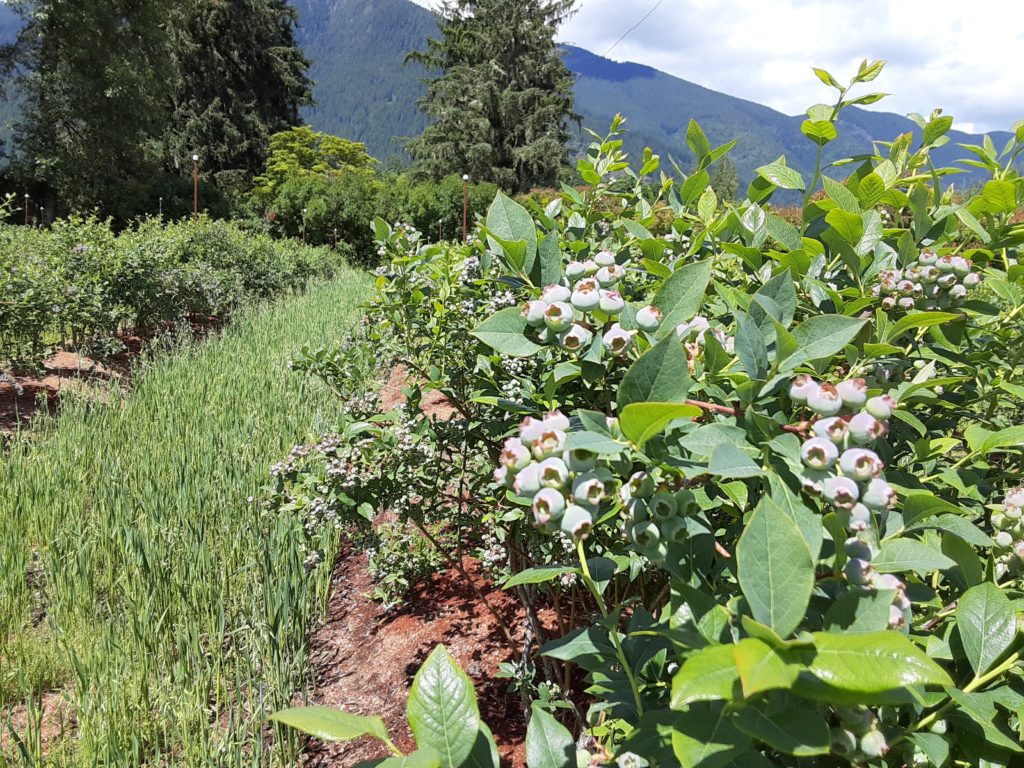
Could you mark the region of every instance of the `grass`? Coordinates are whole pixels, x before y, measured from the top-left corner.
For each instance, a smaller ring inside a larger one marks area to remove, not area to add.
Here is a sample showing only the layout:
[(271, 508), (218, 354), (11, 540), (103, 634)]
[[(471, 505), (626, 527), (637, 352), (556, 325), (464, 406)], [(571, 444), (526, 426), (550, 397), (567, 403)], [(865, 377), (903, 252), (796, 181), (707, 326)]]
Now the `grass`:
[[(307, 536), (299, 519), (272, 515), (248, 499), (269, 482), (268, 466), (331, 419), (338, 405), (324, 388), (286, 369), (287, 358), (301, 347), (340, 339), (353, 322), (370, 280), (347, 270), (335, 280), (275, 304), (242, 313), (221, 335), (145, 364), (127, 398), (66, 400), (58, 421), (42, 420), (0, 460), (0, 742), (0, 765), (137, 766), (141, 765), (242, 766), (294, 764), (295, 742), (270, 738), (264, 715), (287, 702), (304, 683), (307, 630), (327, 592), (329, 567), (308, 573), (304, 565)], [(58, 692), (68, 702), (75, 721), (43, 747), (37, 706), (44, 692)]]

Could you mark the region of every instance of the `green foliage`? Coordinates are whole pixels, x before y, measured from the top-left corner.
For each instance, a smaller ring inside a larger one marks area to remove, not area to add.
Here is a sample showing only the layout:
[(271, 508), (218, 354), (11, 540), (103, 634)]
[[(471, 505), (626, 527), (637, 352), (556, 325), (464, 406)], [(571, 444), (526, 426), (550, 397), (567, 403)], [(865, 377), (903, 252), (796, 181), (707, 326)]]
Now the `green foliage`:
[(313, 176), (326, 177), (338, 177), (357, 171), (372, 171), (376, 161), (368, 155), (363, 144), (318, 132), (307, 126), (301, 126), (277, 133), (270, 137), (268, 154), (262, 175), (254, 180), (254, 194), (264, 198), (272, 198), (284, 184), (294, 179)]
[(428, 82), (426, 94), (419, 106), (432, 120), (421, 136), (406, 144), (419, 172), (436, 180), (457, 171), (467, 173), (474, 179), (493, 182), (503, 189), (520, 192), (535, 186), (554, 185), (565, 159), (568, 121), (573, 117), (572, 75), (565, 66), (553, 40), (558, 26), (573, 12), (574, 0), (531, 0), (515, 3), (498, 0), (446, 0), (439, 10), (438, 21), (441, 37), (428, 40), (426, 50), (412, 55), (410, 59), (439, 74)]
[[(265, 715), (286, 706), (307, 683), (308, 631), (325, 604), (333, 556), (317, 567), (314, 552), (336, 552), (337, 534), (331, 529), (308, 530), (301, 515), (268, 508), (259, 502), (269, 465), (305, 436), (316, 418), (332, 419), (341, 409), (326, 389), (288, 373), (286, 358), (304, 343), (345, 336), (357, 320), (356, 305), (365, 299), (368, 281), (358, 271), (342, 269), (338, 279), (276, 304), (240, 312), (222, 332), (201, 342), (183, 341), (174, 354), (156, 356), (137, 369), (127, 396), (114, 384), (63, 398), (59, 419), (38, 421), (29, 436), (11, 441), (0, 461), (0, 714), (0, 765), (159, 765), (243, 767), (296, 764), (299, 743), (286, 735), (274, 745), (266, 738)], [(53, 708), (43, 717), (36, 702), (53, 692), (75, 717), (74, 733), (53, 728)], [(224, 718), (211, 728), (211, 711)]]
[[(596, 764), (664, 766), (789, 765), (1013, 765), (1021, 750), (1024, 487), (1020, 334), (1024, 332), (1023, 229), (1014, 220), (1024, 201), (1016, 138), (994, 157), (990, 180), (968, 199), (953, 198), (931, 153), (947, 140), (950, 122), (937, 112), (921, 120), (921, 142), (907, 134), (836, 165), (822, 151), (847, 107), (874, 99), (852, 95), (851, 87), (876, 78), (882, 63), (865, 62), (831, 107), (812, 107), (808, 141), (819, 161), (808, 175), (779, 160), (760, 167), (741, 203), (724, 202), (710, 189), (708, 169), (732, 148), (714, 146), (695, 122), (686, 133), (696, 166), (692, 175), (649, 182), (660, 160), (646, 151), (640, 171), (628, 165), (616, 120), (608, 137), (596, 137), (578, 168), (587, 183), (530, 210), (499, 193), (468, 247), (425, 243), (420, 235), (375, 221), (375, 235), (392, 260), (378, 276), (364, 344), (398, 358), (419, 377), (408, 411), (424, 461), (392, 476), (348, 477), (354, 488), (390, 481), (422, 500), (408, 517), (441, 510), (517, 596), (536, 627), (539, 607), (555, 606), (563, 621), (541, 644), (538, 665), (516, 672), (521, 690), (542, 690), (584, 676), (557, 704), (577, 712)], [(564, 733), (535, 718), (530, 765), (560, 764)], [(422, 390), (442, 392), (459, 416), (444, 425), (418, 408)], [(770, 209), (777, 194), (803, 190), (807, 199), (794, 225)], [(651, 234), (664, 207), (672, 211), (669, 238)], [(461, 471), (439, 483), (434, 454)]]
[(67, 340), (77, 347), (99, 352), (115, 343), (117, 334), (129, 330), (146, 334), (192, 316), (227, 318), (247, 302), (266, 299), (304, 288), (311, 279), (329, 277), (340, 265), (340, 257), (328, 251), (278, 243), (265, 236), (246, 236), (234, 225), (206, 220), (164, 226), (153, 219), (115, 236), (108, 223), (92, 218), (73, 218), (56, 222), (50, 231), (6, 225), (0, 228), (0, 290), (5, 298), (0, 305), (0, 360), (36, 360), (44, 354), (51, 343)]

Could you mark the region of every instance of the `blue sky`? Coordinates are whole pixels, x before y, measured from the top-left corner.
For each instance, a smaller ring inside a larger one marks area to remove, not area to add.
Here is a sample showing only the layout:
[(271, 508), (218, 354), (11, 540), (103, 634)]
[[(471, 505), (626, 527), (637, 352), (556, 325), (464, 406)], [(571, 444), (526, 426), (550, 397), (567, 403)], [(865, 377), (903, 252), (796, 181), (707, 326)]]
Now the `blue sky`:
[[(608, 54), (609, 58), (646, 64), (715, 90), (762, 103), (789, 114), (799, 114), (812, 103), (829, 100), (831, 92), (812, 75), (811, 66), (825, 67), (844, 82), (863, 58), (885, 58), (890, 64), (869, 89), (893, 94), (872, 108), (904, 114), (915, 111), (926, 114), (937, 106), (956, 118), (956, 127), (969, 131), (1005, 130), (1024, 116), (1024, 2), (1009, 0), (707, 0), (663, 0), (651, 16)], [(603, 55), (626, 30), (653, 8), (657, 0), (581, 0), (577, 15), (560, 30), (559, 38)], [(414, 0), (429, 7), (432, 0)]]

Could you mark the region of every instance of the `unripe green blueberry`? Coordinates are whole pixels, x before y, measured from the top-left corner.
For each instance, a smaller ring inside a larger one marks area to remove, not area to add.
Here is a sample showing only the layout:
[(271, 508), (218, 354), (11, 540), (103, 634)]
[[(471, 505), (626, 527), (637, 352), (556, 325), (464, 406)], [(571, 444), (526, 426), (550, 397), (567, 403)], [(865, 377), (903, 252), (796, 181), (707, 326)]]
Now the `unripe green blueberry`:
[(631, 529), (630, 534), (631, 538), (638, 546), (646, 548), (657, 545), (660, 541), (661, 535), (659, 529), (652, 520), (645, 520), (634, 524)]
[(544, 325), (545, 319), (545, 312), (547, 309), (547, 303), (541, 300), (533, 300), (525, 303), (522, 308), (521, 313), (527, 324), (531, 327), (539, 327)]
[(921, 264), (930, 265), (934, 265), (938, 258), (937, 254), (933, 251), (929, 250), (925, 250), (919, 255), (918, 260)]
[(995, 545), (1001, 549), (1008, 549), (1013, 543), (1013, 537), (1008, 531), (1000, 531), (994, 536)]
[(613, 439), (620, 440), (623, 436), (620, 424), (618, 418), (614, 417), (606, 417), (606, 427), (610, 435)]
[(817, 389), (808, 395), (807, 404), (813, 411), (823, 416), (834, 416), (839, 413), (843, 406), (843, 402), (834, 384), (825, 382), (819, 385)]
[(948, 254), (939, 257), (935, 262), (935, 265), (940, 272), (945, 274), (948, 273), (952, 273), (954, 269), (954, 256)]
[(516, 471), (520, 470), (530, 463), (531, 455), (530, 449), (526, 446), (520, 438), (513, 437), (506, 440), (499, 456), (499, 462), (508, 469), (512, 471)]
[(594, 260), (589, 259), (584, 262), (584, 271), (586, 276), (590, 277), (594, 275), (599, 271), (600, 267)]
[(838, 449), (834, 443), (825, 438), (816, 437), (808, 440), (801, 446), (801, 458), (805, 466), (815, 470), (826, 470), (834, 466), (839, 455)]
[(915, 284), (913, 281), (904, 279), (897, 283), (896, 289), (899, 294), (903, 296), (912, 296), (915, 291)]
[(568, 329), (573, 323), (574, 316), (573, 307), (567, 303), (560, 301), (549, 304), (545, 312), (545, 323), (548, 329), (556, 333), (560, 333)]
[(899, 591), (903, 590), (907, 587), (898, 577), (892, 574), (872, 574), (870, 585), (873, 589)]
[(579, 287), (583, 284), (583, 280), (571, 294), (570, 302), (574, 308), (584, 312), (591, 311), (599, 307), (600, 302), (600, 292), (596, 289), (582, 289)]
[(896, 496), (895, 492), (885, 479), (881, 478), (874, 478), (867, 483), (864, 489), (861, 500), (868, 508), (880, 510), (888, 508), (894, 503)]
[(810, 493), (818, 495), (822, 494), (824, 490), (824, 482), (833, 475), (828, 471), (805, 468), (800, 475), (800, 480), (802, 487)]
[(942, 735), (946, 733), (948, 728), (947, 723), (944, 719), (938, 719), (933, 722), (929, 729), (930, 732), (938, 735)]
[(896, 301), (894, 297), (890, 296), (886, 296), (886, 297), (882, 299), (881, 304), (882, 309), (887, 310), (893, 309), (896, 305)]
[(852, 378), (839, 383), (836, 388), (845, 406), (851, 408), (856, 408), (861, 406), (867, 401), (867, 384), (863, 378)]
[(593, 519), (591, 513), (586, 509), (581, 506), (574, 504), (570, 504), (564, 511), (561, 521), (561, 527), (564, 532), (572, 537), (577, 539), (583, 536), (589, 531), (593, 524)]
[(674, 495), (666, 492), (657, 492), (650, 500), (649, 505), (653, 517), (658, 520), (665, 520), (676, 516), (677, 512), (677, 507)]
[(563, 454), (563, 460), (572, 472), (582, 473), (591, 470), (596, 465), (597, 454), (584, 449), (575, 449), (567, 451)]
[(710, 322), (704, 317), (698, 315), (688, 322), (680, 324), (676, 328), (676, 335), (683, 341), (696, 341), (702, 344), (704, 335), (710, 328)]
[(566, 433), (558, 429), (545, 429), (541, 434), (533, 443), (531, 447), (534, 458), (540, 461), (553, 456), (560, 455), (564, 449), (566, 438)]
[(510, 487), (513, 477), (506, 466), (502, 465), (495, 469), (493, 475), (494, 483), (499, 486)]
[(844, 547), (847, 557), (868, 561), (872, 560), (872, 552), (869, 544), (861, 538), (854, 536), (845, 540)]
[(602, 250), (593, 257), (593, 261), (601, 268), (615, 265), (616, 261), (615, 255), (610, 251), (606, 250)]
[(866, 707), (860, 706), (841, 706), (836, 708), (836, 713), (840, 721), (845, 728), (858, 735), (866, 732), (871, 729), (875, 722), (876, 718), (873, 712)]
[(940, 287), (947, 290), (958, 283), (957, 276), (951, 273), (943, 273), (938, 279), (936, 284)]
[(528, 465), (517, 473), (513, 485), (513, 491), (518, 496), (526, 498), (533, 498), (541, 488), (540, 466), (537, 462)]
[(651, 518), (649, 508), (645, 500), (636, 498), (626, 501), (626, 511), (629, 523), (638, 523)]
[(654, 480), (649, 473), (643, 471), (639, 471), (632, 474), (627, 483), (623, 488), (628, 490), (630, 497), (643, 499), (651, 497), (655, 490), (655, 485)]
[(830, 417), (817, 420), (813, 425), (812, 430), (815, 436), (827, 439), (838, 445), (843, 443), (848, 433), (848, 421), (839, 417)]
[(858, 742), (856, 736), (848, 730), (840, 728), (832, 728), (830, 735), (830, 749), (832, 753), (841, 756), (851, 756), (857, 749)]
[(541, 485), (545, 487), (558, 488), (564, 488), (567, 484), (569, 480), (569, 470), (564, 461), (560, 457), (553, 456), (544, 460), (540, 464), (540, 471)]
[(570, 428), (571, 423), (569, 417), (557, 410), (545, 414), (542, 421), (543, 429), (548, 430), (559, 430), (566, 433)]
[(849, 583), (860, 586), (867, 585), (871, 571), (871, 563), (865, 559), (857, 558), (850, 558), (844, 566), (844, 573)]
[(934, 284), (940, 275), (941, 274), (934, 265), (926, 265), (921, 268), (919, 275), (921, 282), (928, 284)]
[(549, 304), (568, 301), (572, 291), (567, 287), (559, 284), (552, 284), (543, 288), (542, 293), (542, 300)]
[(586, 268), (583, 262), (575, 261), (568, 263), (565, 268), (565, 272), (566, 276), (570, 282), (575, 283), (584, 277), (586, 273)]
[(588, 329), (575, 323), (571, 328), (563, 333), (559, 339), (562, 348), (570, 352), (580, 352), (587, 348), (592, 340), (593, 336), (592, 332)]
[(824, 480), (822, 495), (836, 507), (850, 509), (859, 499), (859, 488), (856, 482), (847, 477), (835, 476)]
[(677, 543), (682, 543), (688, 538), (688, 531), (684, 518), (677, 517), (659, 522), (659, 527), (662, 540), (666, 542)]
[(872, 514), (869, 508), (862, 503), (857, 503), (848, 510), (840, 510), (840, 519), (846, 529), (852, 532), (859, 532), (864, 531), (871, 527), (872, 523)]
[(648, 306), (639, 310), (636, 315), (636, 321), (639, 328), (649, 332), (656, 330), (660, 326), (662, 319), (662, 313), (656, 306)]
[(899, 299), (897, 303), (900, 308), (909, 310), (915, 308), (916, 302), (913, 297), (904, 297)]
[(617, 356), (621, 356), (627, 353), (633, 343), (633, 338), (631, 333), (621, 328), (620, 324), (614, 323), (608, 332), (604, 334), (602, 342), (604, 347), (613, 355)]
[(875, 452), (864, 448), (851, 448), (843, 452), (839, 460), (839, 465), (844, 475), (860, 482), (866, 481), (874, 477), (878, 477), (885, 467)]
[(963, 284), (958, 284), (952, 286), (949, 290), (949, 295), (952, 300), (963, 300), (967, 295), (967, 289)]
[(888, 746), (884, 734), (876, 730), (872, 730), (862, 736), (860, 740), (859, 746), (862, 753), (870, 758), (875, 758), (884, 756), (888, 750)]
[(971, 271), (971, 263), (966, 259), (960, 256), (955, 256), (952, 261), (953, 273), (960, 277), (966, 276)]
[(599, 306), (601, 310), (607, 314), (612, 316), (620, 314), (625, 309), (625, 302), (621, 295), (618, 291), (603, 291), (601, 295)]
[(896, 402), (888, 394), (869, 398), (865, 405), (865, 411), (875, 418), (883, 421), (888, 420), (891, 416), (892, 412), (896, 407)]
[(535, 522), (539, 525), (543, 526), (556, 521), (562, 516), (566, 508), (566, 502), (562, 493), (552, 487), (547, 487), (540, 490), (533, 499), (532, 508)]
[(692, 491), (684, 489), (679, 491), (675, 494), (676, 510), (678, 516), (683, 517), (693, 514), (697, 511), (698, 505), (696, 497)]
[(885, 435), (887, 429), (886, 424), (867, 412), (862, 412), (853, 416), (848, 423), (849, 436), (855, 442), (862, 445), (871, 443)]
[(605, 480), (596, 473), (590, 472), (578, 476), (573, 483), (572, 492), (574, 499), (578, 503), (596, 507), (608, 497)]
[(625, 271), (621, 266), (615, 264), (603, 267), (596, 273), (596, 278), (601, 287), (606, 288), (612, 288), (625, 277)]
[(967, 288), (973, 288), (980, 284), (982, 279), (978, 273), (971, 272), (965, 275), (962, 280), (962, 284)]
[(816, 381), (810, 376), (805, 374), (800, 374), (792, 381), (789, 392), (790, 398), (797, 403), (806, 403), (811, 393), (817, 389), (818, 385)]

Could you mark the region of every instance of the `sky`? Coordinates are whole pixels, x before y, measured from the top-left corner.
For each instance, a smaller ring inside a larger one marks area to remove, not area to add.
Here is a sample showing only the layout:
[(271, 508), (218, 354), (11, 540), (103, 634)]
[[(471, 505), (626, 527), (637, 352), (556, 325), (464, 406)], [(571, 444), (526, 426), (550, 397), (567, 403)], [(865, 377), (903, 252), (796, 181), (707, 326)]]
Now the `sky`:
[[(579, 0), (578, 14), (560, 30), (559, 39), (618, 61), (631, 61), (647, 65), (715, 90), (761, 103), (791, 115), (801, 114), (811, 104), (833, 100), (833, 92), (814, 77), (810, 67), (823, 67), (846, 83), (864, 57), (889, 61), (880, 77), (857, 92), (882, 91), (893, 95), (868, 108), (903, 114), (917, 112), (926, 115), (937, 107), (956, 118), (955, 127), (970, 132), (1005, 130), (1024, 117), (1024, 1), (1000, 0), (663, 0), (645, 21), (616, 46), (617, 39), (655, 7), (657, 0)], [(428, 8), (433, 0), (414, 0)]]

